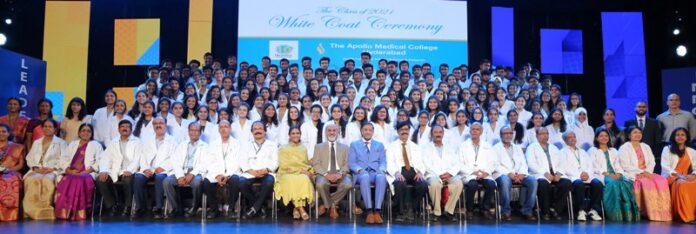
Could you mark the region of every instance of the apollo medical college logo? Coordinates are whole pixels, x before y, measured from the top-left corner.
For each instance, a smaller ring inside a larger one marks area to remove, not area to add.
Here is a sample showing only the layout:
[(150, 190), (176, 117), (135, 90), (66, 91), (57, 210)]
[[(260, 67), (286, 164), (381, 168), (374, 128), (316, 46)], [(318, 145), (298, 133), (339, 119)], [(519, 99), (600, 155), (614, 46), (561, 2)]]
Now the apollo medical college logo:
[(269, 57), (273, 60), (279, 59), (298, 60), (299, 48), (298, 41), (278, 41), (271, 40), (269, 43)]

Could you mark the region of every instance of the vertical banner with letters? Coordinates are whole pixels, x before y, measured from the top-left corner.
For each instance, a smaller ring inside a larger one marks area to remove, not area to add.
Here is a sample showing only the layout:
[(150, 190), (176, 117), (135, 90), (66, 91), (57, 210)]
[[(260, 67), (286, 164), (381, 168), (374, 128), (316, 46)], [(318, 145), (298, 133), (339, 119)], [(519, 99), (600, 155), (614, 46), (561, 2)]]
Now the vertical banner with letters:
[(36, 116), (38, 112), (36, 104), (45, 94), (46, 68), (46, 62), (41, 60), (20, 54), (4, 49), (0, 48), (0, 78), (1, 82), (0, 87), (0, 101), (3, 105), (0, 109), (0, 116), (7, 114), (7, 110), (4, 106), (9, 97), (16, 97), (20, 99), (23, 105), (22, 114), (28, 116)]

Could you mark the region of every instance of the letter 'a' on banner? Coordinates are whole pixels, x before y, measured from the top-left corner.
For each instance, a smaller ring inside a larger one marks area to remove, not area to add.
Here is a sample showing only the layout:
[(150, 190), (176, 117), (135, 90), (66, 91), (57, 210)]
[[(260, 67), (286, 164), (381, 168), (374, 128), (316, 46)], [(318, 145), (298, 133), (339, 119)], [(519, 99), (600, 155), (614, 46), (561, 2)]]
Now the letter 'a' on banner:
[[(28, 116), (37, 116), (38, 112), (36, 103), (44, 96), (45, 92), (46, 70), (46, 62), (41, 60), (0, 48), (0, 78), (2, 85), (0, 85), (0, 102), (5, 104), (9, 97), (14, 97), (19, 98), (23, 106), (23, 115)], [(7, 108), (0, 108), (0, 117), (7, 114)]]

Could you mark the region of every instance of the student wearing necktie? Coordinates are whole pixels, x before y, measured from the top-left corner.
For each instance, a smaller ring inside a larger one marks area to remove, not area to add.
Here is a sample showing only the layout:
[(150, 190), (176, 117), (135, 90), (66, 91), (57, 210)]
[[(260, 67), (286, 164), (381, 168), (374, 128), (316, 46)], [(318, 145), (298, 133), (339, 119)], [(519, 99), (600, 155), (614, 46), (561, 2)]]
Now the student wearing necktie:
[[(410, 141), (409, 138), (411, 127), (408, 121), (397, 122), (396, 128), (400, 139), (391, 143), (387, 146), (387, 181), (392, 185), (399, 213), (394, 221), (401, 222), (408, 220), (410, 221), (414, 220), (413, 209), (414, 204), (419, 204), (425, 194), (428, 190), (428, 184), (424, 178), (425, 167), (422, 160), (420, 149), (417, 144)], [(407, 185), (413, 185), (414, 187), (412, 191), (407, 190)]]
[[(352, 178), (349, 173), (350, 169), (348, 165), (348, 156), (349, 146), (338, 142), (338, 138), (339, 126), (330, 122), (324, 128), (326, 137), (328, 141), (316, 145), (314, 149), (314, 155), (312, 158), (312, 166), (315, 172), (315, 186), (322, 201), (322, 203), (319, 208), (319, 215), (325, 214), (327, 208), (330, 209), (329, 216), (333, 219), (339, 218), (338, 207), (339, 203), (348, 193), (352, 187)], [(330, 191), (330, 184), (338, 184), (336, 191), (332, 193)]]
[[(572, 185), (566, 174), (566, 170), (563, 161), (564, 160), (556, 146), (548, 143), (549, 139), (548, 128), (535, 128), (537, 141), (527, 148), (526, 156), (530, 174), (538, 179), (537, 195), (539, 200), (542, 215), (542, 219), (547, 220), (553, 219), (560, 220), (559, 213), (563, 212), (566, 207), (567, 197)], [(550, 187), (553, 184), (555, 188)]]
[[(349, 166), (353, 174), (356, 178), (356, 184), (360, 185), (360, 190), (364, 203), (364, 207), (368, 212), (366, 219), (366, 224), (379, 224), (384, 223), (381, 214), (381, 209), (387, 185), (385, 174), (387, 170), (386, 155), (385, 148), (382, 143), (372, 139), (374, 132), (374, 125), (369, 122), (361, 126), (361, 131), (362, 139), (351, 143), (349, 154)], [(373, 183), (375, 187), (374, 203), (370, 187)]]

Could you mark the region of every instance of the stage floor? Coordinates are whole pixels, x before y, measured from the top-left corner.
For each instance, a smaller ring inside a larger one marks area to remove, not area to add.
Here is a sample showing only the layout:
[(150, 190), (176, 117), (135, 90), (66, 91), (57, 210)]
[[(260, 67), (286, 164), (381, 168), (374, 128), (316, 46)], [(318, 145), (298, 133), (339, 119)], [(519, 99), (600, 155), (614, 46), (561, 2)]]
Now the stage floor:
[(324, 234), (353, 233), (396, 233), (400, 234), (419, 233), (447, 234), (452, 233), (482, 233), (486, 234), (503, 233), (528, 234), (585, 233), (625, 234), (632, 233), (694, 233), (696, 226), (677, 222), (668, 223), (643, 221), (636, 223), (605, 223), (599, 222), (577, 223), (570, 223), (566, 221), (537, 223), (533, 222), (518, 221), (503, 223), (497, 223), (493, 221), (469, 221), (465, 223), (395, 224), (385, 224), (380, 226), (366, 225), (359, 223), (355, 224), (346, 220), (332, 221), (323, 218), (318, 221), (298, 222), (285, 218), (281, 218), (275, 222), (258, 220), (252, 221), (234, 221), (218, 220), (202, 223), (200, 219), (167, 221), (114, 219), (76, 222), (60, 221), (29, 221), (5, 223), (0, 223), (0, 230), (4, 233), (29, 233), (33, 234), (62, 233), (68, 234), (85, 233), (156, 234), (183, 233), (191, 234), (196, 233), (255, 234), (255, 233), (272, 234), (276, 233), (291, 234), (319, 233)]

